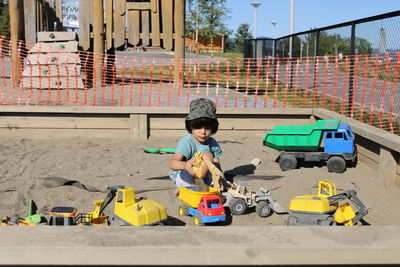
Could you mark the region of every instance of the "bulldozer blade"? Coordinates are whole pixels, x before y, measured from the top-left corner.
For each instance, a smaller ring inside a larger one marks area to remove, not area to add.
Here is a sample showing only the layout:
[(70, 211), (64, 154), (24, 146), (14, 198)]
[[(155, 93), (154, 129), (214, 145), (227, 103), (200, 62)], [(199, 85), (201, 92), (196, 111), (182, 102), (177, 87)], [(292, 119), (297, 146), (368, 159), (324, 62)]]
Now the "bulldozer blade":
[(274, 212), (279, 214), (283, 213), (287, 213), (287, 212), (278, 202), (274, 201), (272, 203), (272, 208), (274, 211)]

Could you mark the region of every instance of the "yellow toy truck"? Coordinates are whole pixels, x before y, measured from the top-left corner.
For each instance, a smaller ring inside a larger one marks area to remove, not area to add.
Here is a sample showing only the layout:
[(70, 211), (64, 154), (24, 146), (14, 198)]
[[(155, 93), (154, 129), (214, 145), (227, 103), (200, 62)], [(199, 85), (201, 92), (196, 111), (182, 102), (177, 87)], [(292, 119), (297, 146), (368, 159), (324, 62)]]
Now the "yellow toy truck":
[(178, 198), (185, 203), (185, 205), (181, 205), (178, 211), (181, 216), (188, 215), (192, 216), (194, 224), (198, 226), (203, 225), (207, 223), (211, 223), (222, 222), (226, 220), (226, 215), (220, 197), (217, 195), (219, 191), (217, 189), (209, 187), (209, 191), (205, 192), (199, 192), (194, 190), (194, 187), (185, 187), (181, 186)]

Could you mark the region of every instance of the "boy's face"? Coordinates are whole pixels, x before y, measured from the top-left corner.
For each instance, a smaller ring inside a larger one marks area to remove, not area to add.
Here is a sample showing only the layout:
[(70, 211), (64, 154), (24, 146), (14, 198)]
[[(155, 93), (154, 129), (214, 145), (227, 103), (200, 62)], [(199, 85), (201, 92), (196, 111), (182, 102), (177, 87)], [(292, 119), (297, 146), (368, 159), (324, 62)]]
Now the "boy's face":
[(202, 144), (212, 135), (212, 131), (211, 127), (203, 127), (199, 129), (192, 129), (192, 135), (194, 139), (198, 142)]

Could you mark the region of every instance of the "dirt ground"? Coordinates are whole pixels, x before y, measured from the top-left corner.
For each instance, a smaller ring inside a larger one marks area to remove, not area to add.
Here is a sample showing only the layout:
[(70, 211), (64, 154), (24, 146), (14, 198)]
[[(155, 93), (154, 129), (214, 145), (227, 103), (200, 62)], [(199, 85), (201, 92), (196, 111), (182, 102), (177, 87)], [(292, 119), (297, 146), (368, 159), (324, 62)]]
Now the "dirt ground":
[[(80, 213), (94, 210), (93, 201), (97, 199), (104, 199), (106, 195), (103, 191), (109, 186), (122, 185), (133, 187), (136, 191), (137, 196), (155, 200), (166, 206), (169, 217), (167, 225), (180, 226), (192, 226), (192, 217), (180, 217), (177, 209), (182, 203), (173, 195), (176, 188), (168, 176), (168, 162), (171, 154), (146, 154), (141, 148), (158, 148), (175, 147), (180, 136), (165, 138), (151, 138), (145, 141), (80, 138), (41, 140), (30, 140), (18, 138), (1, 139), (0, 145), (0, 216), (25, 217), (26, 201), (32, 199), (36, 204), (41, 215), (46, 216), (53, 206), (72, 206), (77, 208)], [(330, 180), (335, 182), (339, 191), (352, 189), (356, 190), (361, 201), (370, 208), (368, 215), (363, 219), (371, 225), (394, 225), (400, 221), (400, 209), (393, 208), (393, 203), (400, 203), (400, 188), (396, 187), (385, 188), (384, 184), (365, 163), (359, 161), (355, 168), (350, 168), (342, 174), (328, 173), (326, 166), (312, 167), (303, 167), (293, 170), (282, 172), (275, 160), (277, 152), (270, 148), (262, 146), (262, 139), (253, 139), (242, 136), (227, 138), (218, 133), (215, 137), (220, 143), (224, 153), (221, 159), (222, 167), (228, 177), (232, 177), (235, 182), (239, 181), (247, 183), (253, 188), (263, 187), (269, 190), (273, 198), (287, 210), (293, 196), (316, 193), (318, 180)], [(245, 215), (229, 217), (225, 225), (243, 226), (286, 225), (288, 214), (274, 214), (266, 218), (260, 218), (251, 208)], [(261, 164), (256, 167), (250, 163), (255, 158), (261, 159)], [(106, 210), (106, 214), (112, 211), (113, 203)]]

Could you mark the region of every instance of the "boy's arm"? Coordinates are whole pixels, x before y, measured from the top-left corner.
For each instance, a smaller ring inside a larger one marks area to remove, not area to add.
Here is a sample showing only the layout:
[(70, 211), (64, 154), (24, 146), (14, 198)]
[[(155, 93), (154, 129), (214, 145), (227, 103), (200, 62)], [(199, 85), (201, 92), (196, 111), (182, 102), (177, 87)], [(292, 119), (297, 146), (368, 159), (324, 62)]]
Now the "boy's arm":
[(185, 160), (186, 158), (181, 154), (174, 154), (170, 161), (169, 162), (169, 168), (173, 170), (186, 170), (192, 175), (194, 175), (194, 170), (193, 172), (192, 166), (197, 166), (193, 159)]

